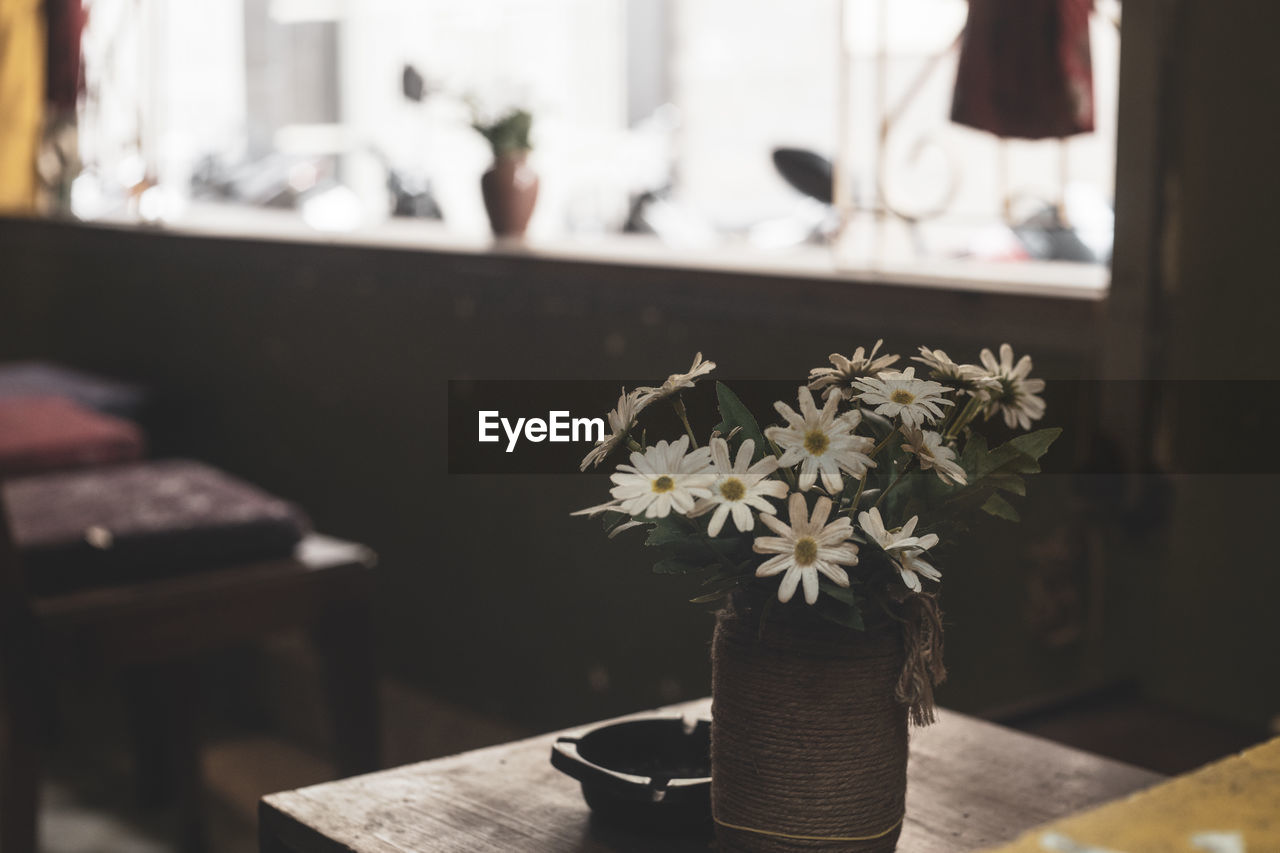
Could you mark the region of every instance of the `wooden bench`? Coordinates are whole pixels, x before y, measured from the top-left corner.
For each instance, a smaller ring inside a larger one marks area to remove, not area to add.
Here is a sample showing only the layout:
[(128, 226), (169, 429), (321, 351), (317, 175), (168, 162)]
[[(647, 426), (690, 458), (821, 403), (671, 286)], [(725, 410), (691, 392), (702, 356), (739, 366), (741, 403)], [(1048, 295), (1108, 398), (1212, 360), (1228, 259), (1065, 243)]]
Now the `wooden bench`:
[(0, 853), (31, 853), (35, 850), (42, 744), (47, 726), (45, 686), (54, 675), (102, 670), (118, 674), (135, 710), (141, 791), (156, 800), (175, 799), (182, 818), (183, 850), (203, 846), (197, 730), (199, 687), (189, 658), (202, 652), (255, 641), (280, 630), (308, 629), (321, 657), (336, 735), (338, 767), (344, 775), (372, 770), (378, 766), (378, 727), (369, 610), (374, 555), (368, 548), (313, 534), (303, 538), (292, 558), (258, 561), (133, 584), (95, 588), (44, 597), (26, 594), (18, 554), (12, 546), (0, 503)]

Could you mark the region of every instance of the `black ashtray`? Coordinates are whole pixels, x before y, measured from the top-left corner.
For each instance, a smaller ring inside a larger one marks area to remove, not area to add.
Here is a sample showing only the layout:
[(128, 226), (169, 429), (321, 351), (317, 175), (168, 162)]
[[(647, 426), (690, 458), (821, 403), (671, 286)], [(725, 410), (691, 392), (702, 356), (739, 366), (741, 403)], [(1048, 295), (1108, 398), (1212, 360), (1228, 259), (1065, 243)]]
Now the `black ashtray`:
[(687, 722), (681, 719), (664, 717), (629, 721), (596, 728), (579, 738), (563, 736), (552, 747), (552, 765), (581, 782), (586, 803), (601, 819), (633, 829), (668, 832), (710, 828), (710, 725), (708, 721)]

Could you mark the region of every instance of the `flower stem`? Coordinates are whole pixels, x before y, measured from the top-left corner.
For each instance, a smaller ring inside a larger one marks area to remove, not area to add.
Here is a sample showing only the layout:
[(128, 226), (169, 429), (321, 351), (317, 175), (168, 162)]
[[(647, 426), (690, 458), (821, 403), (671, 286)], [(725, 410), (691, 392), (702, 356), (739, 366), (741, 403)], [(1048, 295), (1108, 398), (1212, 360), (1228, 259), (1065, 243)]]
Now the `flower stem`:
[(944, 440), (954, 439), (959, 433), (979, 412), (983, 404), (979, 397), (975, 393), (947, 427), (944, 433)]
[(857, 507), (866, 485), (867, 480), (869, 476), (869, 471), (865, 471), (853, 498), (852, 503), (849, 509), (849, 516), (851, 520), (856, 520)]
[(879, 452), (886, 447), (893, 437), (899, 433), (900, 429), (900, 425), (894, 427), (894, 429), (878, 444), (874, 447), (869, 455), (869, 457), (874, 459)]
[(677, 415), (684, 426), (691, 443), (691, 449), (697, 449), (699, 445), (696, 437), (687, 416), (687, 411), (682, 399), (678, 395), (671, 398), (672, 405)]
[(911, 457), (901, 470), (890, 484), (877, 498), (872, 508), (877, 508), (887, 495), (904, 477), (911, 467), (912, 463), (915, 462), (915, 457)]
[(644, 453), (644, 447), (633, 438), (628, 435), (627, 442), (628, 448), (635, 452)]

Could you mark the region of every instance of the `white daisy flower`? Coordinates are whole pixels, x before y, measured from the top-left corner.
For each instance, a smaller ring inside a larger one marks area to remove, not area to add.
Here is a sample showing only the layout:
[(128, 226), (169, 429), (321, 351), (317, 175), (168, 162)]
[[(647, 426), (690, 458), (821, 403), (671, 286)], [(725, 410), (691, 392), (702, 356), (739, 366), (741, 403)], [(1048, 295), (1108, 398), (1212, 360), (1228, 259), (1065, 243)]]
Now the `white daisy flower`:
[(596, 467), (626, 440), (635, 423), (636, 416), (648, 405), (649, 400), (644, 399), (640, 388), (628, 394), (624, 388), (615, 408), (608, 413), (607, 420), (610, 434), (603, 439), (585, 456), (580, 465), (580, 471), (584, 471), (589, 467)]
[(860, 526), (869, 539), (877, 544), (887, 553), (906, 586), (918, 593), (922, 588), (919, 576), (935, 581), (941, 578), (941, 572), (920, 556), (940, 541), (935, 533), (919, 537), (913, 535), (919, 516), (914, 516), (902, 527), (893, 531), (886, 530), (878, 510), (874, 507), (868, 511), (860, 512), (858, 517)]
[(1001, 413), (1007, 426), (1011, 428), (1017, 426), (1024, 430), (1030, 429), (1032, 421), (1040, 419), (1045, 414), (1045, 401), (1036, 394), (1044, 390), (1044, 380), (1027, 378), (1033, 366), (1030, 356), (1025, 355), (1015, 363), (1013, 349), (1006, 343), (1001, 345), (999, 362), (989, 348), (981, 350), (980, 357), (989, 377), (998, 381), (999, 389), (989, 392), (993, 405), (986, 417), (991, 418), (996, 412)]
[(665, 399), (686, 388), (694, 388), (697, 380), (706, 375), (716, 368), (716, 363), (708, 360), (704, 360), (702, 354), (698, 352), (689, 371), (684, 373), (671, 374), (661, 386), (655, 387), (648, 386), (637, 388), (637, 392), (643, 395), (645, 405)]
[(988, 375), (984, 369), (976, 365), (957, 364), (942, 350), (931, 350), (927, 347), (920, 346), (920, 356), (912, 357), (912, 360), (922, 363), (929, 369), (931, 378), (953, 386), (962, 393), (973, 394), (999, 388), (999, 383)]
[(859, 412), (852, 412), (838, 417), (836, 413), (842, 397), (830, 393), (821, 412), (817, 410), (811, 391), (805, 386), (799, 389), (800, 415), (780, 400), (774, 407), (787, 422), (787, 427), (769, 427), (764, 434), (784, 451), (778, 465), (786, 467), (800, 463), (799, 487), (803, 491), (811, 489), (820, 474), (824, 488), (833, 495), (843, 488), (842, 470), (859, 479), (876, 463), (865, 453), (874, 447), (874, 439), (852, 434), (862, 420)]
[(940, 406), (952, 406), (954, 402), (943, 397), (950, 389), (937, 382), (915, 378), (915, 367), (908, 367), (902, 372), (883, 372), (877, 377), (858, 380), (853, 384), (861, 391), (857, 399), (875, 408), (876, 413), (890, 418), (899, 417), (904, 427), (919, 428), (925, 423), (932, 423), (942, 417)]
[(620, 509), (629, 515), (656, 518), (668, 517), (672, 509), (685, 516), (692, 510), (696, 499), (710, 497), (715, 475), (710, 468), (710, 450), (703, 447), (687, 453), (689, 436), (682, 436), (674, 442), (660, 441), (643, 453), (633, 452), (630, 457), (631, 465), (621, 464), (611, 478), (614, 485), (610, 493), (619, 503)]
[(934, 470), (942, 481), (949, 484), (965, 485), (967, 482), (964, 470), (956, 461), (955, 451), (943, 443), (941, 435), (933, 431), (916, 429), (907, 431), (905, 437), (907, 441), (901, 448), (916, 455), (922, 470)]
[(689, 514), (692, 518), (714, 510), (708, 526), (708, 534), (712, 537), (718, 536), (727, 517), (731, 515), (737, 529), (743, 533), (754, 529), (753, 509), (771, 515), (776, 514), (776, 509), (765, 497), (782, 498), (787, 494), (787, 484), (769, 477), (778, 467), (778, 459), (769, 454), (753, 465), (751, 461), (755, 448), (753, 439), (745, 439), (740, 446), (735, 461), (731, 464), (727, 441), (717, 437), (710, 441), (712, 463), (716, 476), (711, 488), (711, 497), (700, 499)]
[(830, 499), (824, 496), (818, 499), (810, 517), (803, 494), (793, 491), (788, 504), (790, 526), (771, 515), (761, 515), (761, 522), (778, 535), (757, 537), (752, 546), (756, 553), (775, 555), (758, 566), (756, 577), (768, 577), (785, 573), (778, 590), (778, 601), (785, 603), (791, 599), (798, 585), (803, 582), (805, 601), (811, 605), (818, 601), (820, 573), (841, 587), (849, 587), (849, 577), (841, 565), (855, 565), (858, 561), (858, 546), (850, 541), (852, 526), (850, 519), (842, 515), (830, 524), (826, 523), (832, 507)]
[(808, 386), (817, 392), (827, 388), (838, 388), (845, 399), (852, 399), (855, 393), (853, 386), (855, 380), (875, 375), (887, 367), (897, 362), (900, 356), (895, 355), (885, 355), (877, 358), (876, 354), (883, 341), (878, 339), (870, 353), (864, 355), (864, 347), (858, 347), (849, 358), (837, 353), (829, 355), (832, 368), (815, 368), (810, 371)]

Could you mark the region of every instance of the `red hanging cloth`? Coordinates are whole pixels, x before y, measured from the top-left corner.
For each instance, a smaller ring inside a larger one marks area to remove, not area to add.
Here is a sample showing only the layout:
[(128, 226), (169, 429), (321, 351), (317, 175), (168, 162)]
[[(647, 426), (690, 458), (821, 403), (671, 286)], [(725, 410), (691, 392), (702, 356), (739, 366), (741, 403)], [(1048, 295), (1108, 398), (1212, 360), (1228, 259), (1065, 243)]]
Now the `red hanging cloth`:
[(47, 44), (46, 63), (46, 102), (60, 112), (74, 112), (80, 94), (84, 92), (81, 39), (85, 18), (81, 0), (45, 0)]
[(1094, 131), (1093, 80), (1088, 26), (1094, 0), (971, 0), (958, 65), (951, 120), (1005, 138), (1057, 138)]

